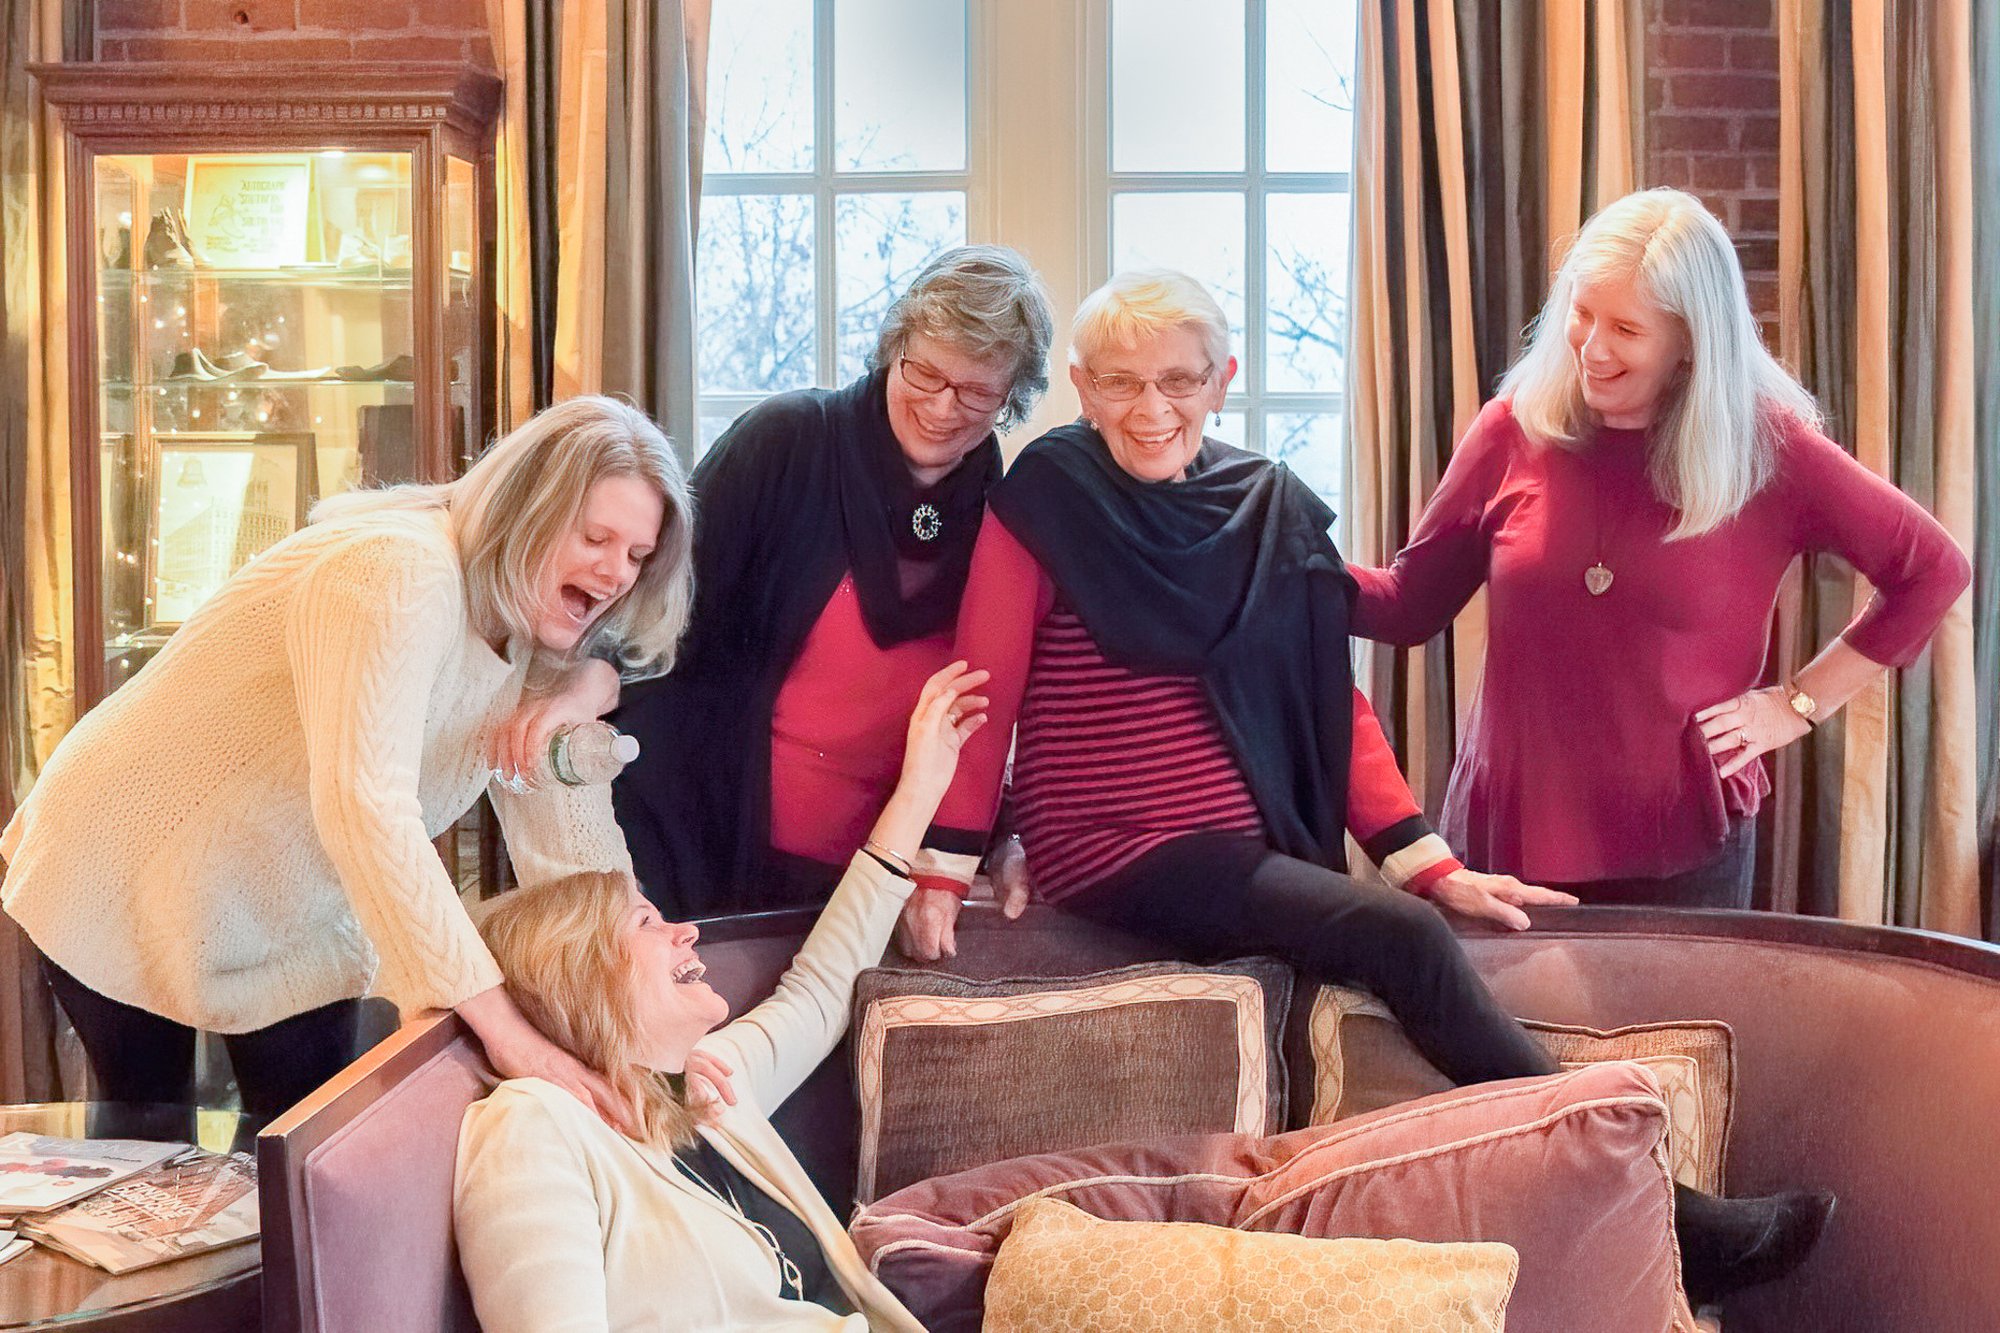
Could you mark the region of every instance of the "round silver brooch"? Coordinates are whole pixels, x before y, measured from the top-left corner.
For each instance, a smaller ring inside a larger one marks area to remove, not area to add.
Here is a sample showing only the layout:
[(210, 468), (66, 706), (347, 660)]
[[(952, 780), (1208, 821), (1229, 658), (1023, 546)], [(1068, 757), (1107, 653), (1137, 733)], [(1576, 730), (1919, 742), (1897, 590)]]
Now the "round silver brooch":
[(937, 538), (942, 528), (942, 520), (940, 512), (931, 504), (924, 503), (917, 506), (912, 514), (911, 523), (913, 533), (921, 541), (928, 542)]

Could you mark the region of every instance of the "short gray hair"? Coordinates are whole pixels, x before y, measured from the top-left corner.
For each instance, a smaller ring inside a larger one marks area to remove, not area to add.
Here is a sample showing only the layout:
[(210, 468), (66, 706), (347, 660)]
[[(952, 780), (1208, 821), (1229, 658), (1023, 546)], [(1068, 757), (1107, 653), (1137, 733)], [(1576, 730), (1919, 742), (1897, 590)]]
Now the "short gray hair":
[(1055, 334), (1050, 302), (1041, 278), (1018, 252), (1004, 246), (970, 245), (944, 251), (928, 264), (885, 314), (869, 364), (871, 370), (891, 366), (902, 355), (912, 333), (923, 333), (978, 359), (1010, 362), (1010, 384), (997, 424), (1003, 430), (1026, 420), (1048, 387), (1048, 354)]
[(1213, 368), (1220, 369), (1228, 361), (1230, 330), (1225, 313), (1203, 285), (1183, 272), (1167, 269), (1135, 269), (1120, 272), (1084, 299), (1075, 314), (1071, 332), (1070, 362), (1086, 369), (1111, 346), (1133, 347), (1170, 329), (1185, 328), (1195, 331)]

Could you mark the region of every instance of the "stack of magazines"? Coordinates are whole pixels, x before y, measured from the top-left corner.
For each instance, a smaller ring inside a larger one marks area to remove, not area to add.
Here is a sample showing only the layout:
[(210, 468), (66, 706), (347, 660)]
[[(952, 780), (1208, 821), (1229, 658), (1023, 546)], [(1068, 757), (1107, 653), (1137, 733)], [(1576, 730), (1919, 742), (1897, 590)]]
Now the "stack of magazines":
[[(254, 1161), (246, 1154), (217, 1155), (185, 1144), (119, 1140), (71, 1140), (17, 1133), (0, 1136), (0, 1220), (21, 1236), (116, 1274), (254, 1239), (259, 1229)], [(11, 1257), (8, 1243), (0, 1240), (0, 1263)]]

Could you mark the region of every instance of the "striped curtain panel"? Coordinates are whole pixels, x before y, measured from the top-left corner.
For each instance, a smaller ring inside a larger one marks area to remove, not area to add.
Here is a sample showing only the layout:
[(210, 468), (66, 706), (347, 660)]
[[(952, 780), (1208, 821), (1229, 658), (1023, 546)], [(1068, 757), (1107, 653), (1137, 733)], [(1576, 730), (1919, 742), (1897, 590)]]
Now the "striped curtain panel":
[[(1598, 206), (1632, 190), (1642, 153), (1636, 104), (1639, 7), (1634, 0), (1539, 0), (1502, 7), (1469, 0), (1368, 0), (1362, 5), (1348, 398), (1353, 450), (1349, 554), (1359, 562), (1386, 564), (1412, 530), (1465, 428), (1519, 348), (1521, 332), (1540, 306), (1561, 245)], [(1408, 651), (1363, 643), (1358, 673), (1399, 751), (1414, 792), (1433, 815), (1441, 805), (1460, 727), (1476, 684), (1486, 640), (1483, 592), (1438, 641)]]
[[(1980, 485), (1994, 482), (1991, 401), (1982, 421), (1977, 377), (1973, 39), (1973, 0), (1781, 0), (1779, 19), (1781, 54), (1781, 353), (1831, 412), (1831, 433), (1868, 466), (1929, 508), (1968, 551), (1973, 551)], [(1984, 927), (1979, 880), (1980, 678), (1975, 661), (1974, 598), (1970, 593), (1948, 615), (1922, 661), (1877, 683), (1783, 758), (1770, 842), (1774, 906), (1978, 936)], [(1817, 559), (1787, 588), (1779, 630), (1779, 669), (1796, 667), (1846, 624), (1871, 590), (1835, 559)], [(1983, 585), (1991, 653), (1991, 539)], [(1984, 674), (1989, 735), (1993, 673)]]
[[(74, 718), (68, 464), (63, 150), (59, 127), (34, 90), (26, 68), (29, 61), (88, 58), (90, 29), (73, 9), (66, 17), (61, 0), (0, 0), (0, 823), (6, 819)], [(57, 1057), (55, 1012), (26, 937), (10, 920), (0, 916), (0, 1102), (53, 1100), (65, 1094)], [(67, 1085), (71, 1093), (83, 1090), (80, 1076)]]
[(2000, 940), (2000, 5), (1976, 5), (1972, 41), (1974, 85), (1973, 142), (1974, 157), (1975, 375), (1978, 397), (1975, 414), (1974, 466), (1977, 478), (1974, 613), (1979, 792), (1979, 817), (1987, 938)]
[(649, 0), (488, 0), (489, 31), (507, 95), (499, 146), (500, 316), (503, 425), (511, 426), (546, 403), (579, 393), (625, 394), (660, 422), (690, 459), (695, 435), (694, 262), (711, 0), (653, 3)]

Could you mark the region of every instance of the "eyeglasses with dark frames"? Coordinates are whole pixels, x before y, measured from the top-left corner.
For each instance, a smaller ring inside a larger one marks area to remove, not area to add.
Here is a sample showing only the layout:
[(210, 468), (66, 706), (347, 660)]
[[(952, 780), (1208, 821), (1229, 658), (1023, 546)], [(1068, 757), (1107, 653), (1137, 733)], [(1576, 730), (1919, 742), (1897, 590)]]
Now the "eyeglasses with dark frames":
[(985, 386), (961, 383), (948, 378), (932, 366), (904, 354), (898, 360), (899, 372), (910, 387), (926, 395), (939, 394), (950, 388), (959, 404), (974, 412), (986, 413), (998, 410), (1006, 402), (1006, 391), (997, 392)]

